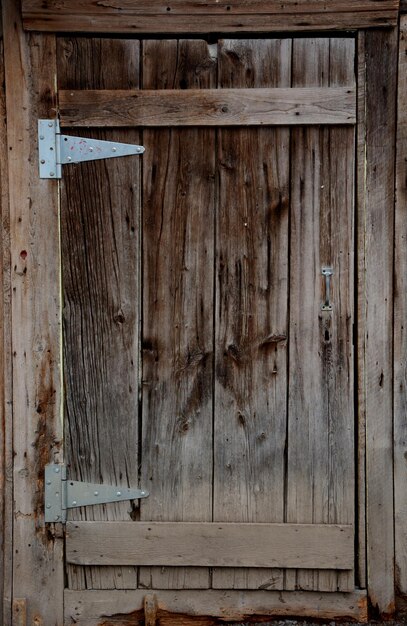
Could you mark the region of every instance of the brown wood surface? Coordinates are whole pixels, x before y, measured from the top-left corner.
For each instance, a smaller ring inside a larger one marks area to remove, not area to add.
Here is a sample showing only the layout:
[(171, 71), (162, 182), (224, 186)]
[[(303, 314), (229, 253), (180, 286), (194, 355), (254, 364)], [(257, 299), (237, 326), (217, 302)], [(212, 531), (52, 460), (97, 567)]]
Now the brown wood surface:
[[(354, 288), (353, 275), (354, 134), (352, 130), (303, 128), (291, 130), (291, 199), (289, 369), (287, 490), (286, 521), (293, 523), (353, 523), (354, 493), (355, 488), (354, 473), (353, 349), (352, 334)], [(354, 53), (353, 40), (319, 39), (293, 40), (293, 86), (336, 84), (348, 79)], [(294, 581), (291, 573), (287, 573), (287, 587), (331, 591), (353, 587), (353, 583), (338, 579), (334, 573), (299, 572)], [(333, 267), (331, 298), (333, 307), (332, 313), (320, 311), (325, 295), (325, 281), (320, 272), (324, 266)]]
[(2, 615), (4, 623), (11, 621), (12, 565), (12, 398), (11, 343), (11, 300), (10, 277), (10, 228), (7, 145), (6, 108), (6, 98), (4, 86), (4, 53), (3, 34), (0, 27), (0, 149), (2, 156), (0, 163), (0, 318), (2, 322), (2, 329), (0, 333), (0, 485), (0, 527), (2, 535), (2, 540), (0, 544), (0, 622)]
[(395, 251), (394, 320), (394, 439), (395, 533), (396, 584), (400, 593), (407, 595), (407, 437), (407, 250), (407, 123), (407, 16), (402, 16), (400, 23), (399, 50), (397, 141), (396, 178)]
[(392, 614), (394, 610), (394, 520), (393, 491), (393, 383), (392, 378), (393, 356), (392, 344), (393, 328), (393, 282), (395, 139), (398, 45), (397, 29), (366, 33), (366, 146), (365, 150), (366, 168), (365, 178), (366, 192), (366, 242), (365, 253), (366, 341), (366, 447), (367, 479), (367, 552), (369, 596), (373, 606), (382, 614)]
[[(259, 621), (260, 617), (267, 618), (289, 618), (293, 616), (308, 618), (323, 618), (329, 620), (339, 619), (360, 622), (367, 622), (367, 599), (365, 590), (351, 593), (285, 592), (277, 591), (229, 591), (207, 590), (193, 591), (187, 590), (171, 591), (161, 590), (156, 593), (159, 623), (169, 626), (175, 622), (189, 626), (193, 626), (193, 618), (205, 626), (213, 625), (214, 618), (229, 622), (238, 622)], [(73, 622), (79, 626), (100, 626), (101, 620), (105, 623), (110, 619), (115, 623), (143, 623), (144, 615), (143, 609), (145, 594), (145, 590), (104, 592), (92, 591), (77, 592), (66, 590), (65, 595), (65, 625), (70, 626)]]
[(352, 86), (340, 86), (323, 89), (313, 88), (267, 88), (211, 89), (169, 90), (109, 91), (59, 91), (59, 99), (61, 122), (62, 126), (122, 126), (126, 127), (133, 126), (155, 127), (200, 126), (302, 125), (311, 124), (354, 124), (356, 120), (356, 89)]
[[(13, 445), (9, 452), (13, 455), (13, 487), (14, 518), (13, 523), (13, 598), (26, 600), (26, 621), (30, 624), (61, 624), (63, 620), (63, 544), (60, 527), (45, 526), (43, 515), (44, 467), (48, 462), (61, 460), (61, 401), (60, 324), (58, 202), (57, 187), (53, 181), (39, 180), (36, 130), (38, 118), (55, 117), (56, 50), (54, 36), (25, 35), (22, 30), (19, 7), (15, 0), (4, 0), (2, 4), (4, 32), (5, 74), (7, 112), (7, 139), (10, 211), (11, 292), (12, 300), (11, 354), (13, 371)], [(9, 613), (4, 623), (10, 623)]]
[[(140, 240), (140, 157), (83, 163), (64, 168), (61, 189), (61, 252), (63, 279), (63, 296), (65, 407), (66, 448), (70, 479), (138, 486), (138, 452), (139, 340), (140, 306), (139, 294)], [(107, 39), (68, 39), (58, 40), (58, 77), (60, 87), (80, 89), (93, 88), (139, 88), (139, 42)], [(95, 568), (86, 570), (68, 567), (69, 585), (78, 588), (136, 588), (138, 572), (130, 568), (105, 569)], [(95, 520), (128, 520), (137, 514), (136, 503), (124, 502), (74, 511), (75, 518)], [(84, 134), (97, 138), (140, 143), (137, 130), (88, 131)]]
[(354, 555), (353, 526), (321, 524), (276, 524), (196, 522), (116, 522), (68, 522), (66, 529), (66, 558), (69, 563), (92, 565), (135, 565), (221, 567), (243, 567), (264, 568), (271, 567), (335, 569), (342, 570), (353, 569)]
[(305, 2), (290, 0), (283, 3), (277, 0), (252, 0), (208, 1), (174, 0), (168, 3), (158, 0), (152, 2), (132, 0), (122, 0), (106, 3), (96, 3), (92, 0), (49, 0), (44, 8), (43, 0), (23, 0), (22, 7), (25, 28), (34, 30), (123, 33), (146, 33), (241, 32), (305, 31), (340, 30), (396, 25), (398, 17), (399, 0), (340, 0), (313, 0)]
[[(287, 129), (221, 129), (218, 133), (219, 194), (216, 231), (215, 377), (214, 398), (215, 426), (214, 449), (214, 521), (273, 522), (284, 521), (284, 446), (286, 425), (287, 363), (286, 343), (287, 331), (289, 133)], [(219, 45), (218, 84), (220, 88), (288, 87), (291, 79), (291, 40), (224, 40)], [(213, 588), (284, 588), (282, 571), (213, 570)]]
[[(215, 130), (204, 129), (177, 129), (145, 130), (142, 137), (147, 150), (143, 158), (143, 364), (142, 406), (143, 426), (141, 481), (152, 495), (142, 504), (141, 518), (147, 520), (210, 521), (212, 517), (212, 469), (213, 293), (215, 186)], [(203, 89), (216, 87), (216, 48), (203, 41), (164, 41), (143, 41), (143, 87), (149, 89)], [(195, 570), (155, 568), (140, 570), (140, 585), (150, 588), (197, 588), (210, 586), (208, 569)]]

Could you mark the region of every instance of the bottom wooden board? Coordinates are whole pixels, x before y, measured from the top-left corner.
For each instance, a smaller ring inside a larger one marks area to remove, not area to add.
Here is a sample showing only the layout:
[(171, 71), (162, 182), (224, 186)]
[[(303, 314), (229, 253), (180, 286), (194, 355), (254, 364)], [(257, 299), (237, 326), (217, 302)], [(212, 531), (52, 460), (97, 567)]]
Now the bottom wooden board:
[[(156, 607), (156, 615), (161, 626), (165, 623), (173, 625), (197, 622), (207, 625), (222, 622), (257, 620), (261, 618), (278, 618), (283, 617), (354, 620), (360, 622), (367, 622), (367, 600), (366, 591), (356, 591), (351, 593), (289, 592), (261, 591), (232, 591), (202, 590), (197, 591), (183, 590), (176, 591), (162, 590), (155, 593), (153, 600)], [(144, 622), (144, 605), (146, 597), (151, 605), (151, 593), (144, 590), (130, 591), (75, 591), (65, 590), (65, 626), (77, 625), (96, 626), (122, 623), (135, 625)]]

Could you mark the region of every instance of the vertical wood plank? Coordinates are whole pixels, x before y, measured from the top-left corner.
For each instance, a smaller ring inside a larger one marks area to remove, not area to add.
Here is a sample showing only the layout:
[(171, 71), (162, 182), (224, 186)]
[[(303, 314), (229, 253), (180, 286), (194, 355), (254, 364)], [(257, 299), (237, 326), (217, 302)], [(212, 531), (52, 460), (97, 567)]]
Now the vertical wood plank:
[[(139, 282), (140, 244), (140, 157), (129, 157), (81, 164), (65, 167), (61, 188), (61, 232), (64, 309), (63, 313), (64, 335), (66, 452), (70, 478), (79, 480), (137, 487), (138, 477), (139, 319), (140, 315)], [(60, 88), (139, 88), (139, 41), (92, 38), (68, 38), (58, 40), (58, 78)], [(83, 568), (68, 566), (70, 588), (104, 589), (137, 587), (137, 569), (128, 567), (116, 568)], [(123, 502), (71, 511), (70, 519), (128, 520), (138, 515), (134, 503)], [(85, 136), (139, 144), (139, 131), (129, 130), (85, 131)]]
[[(0, 500), (2, 504), (0, 508), (0, 526), (2, 537), (0, 548), (0, 621), (2, 616), (5, 624), (11, 621), (12, 560), (12, 396), (12, 381), (11, 318), (10, 265), (10, 227), (8, 173), (7, 142), (5, 81), (4, 68), (4, 53), (3, 32), (1, 26), (0, 31), (0, 151), (1, 155), (0, 164), (0, 269), (0, 318), (2, 322), (2, 329), (0, 333)], [(2, 21), (0, 13), (0, 27)]]
[[(216, 226), (215, 381), (214, 484), (214, 521), (275, 522), (284, 521), (284, 479), (287, 394), (287, 314), (289, 171), (289, 129), (246, 129), (218, 129), (219, 202)], [(219, 43), (218, 87), (222, 88), (239, 87), (281, 87), (291, 85), (291, 39), (281, 40), (226, 40)], [(213, 588), (242, 588), (281, 589), (283, 584), (282, 570), (265, 570), (220, 568), (213, 571)]]
[(371, 604), (382, 614), (392, 614), (394, 610), (394, 558), (393, 453), (393, 382), (392, 378), (393, 296), (394, 195), (395, 119), (396, 115), (397, 71), (397, 29), (366, 32), (366, 206), (366, 396), (367, 536), (368, 587)]
[[(142, 483), (151, 493), (141, 507), (142, 520), (195, 521), (210, 521), (212, 517), (212, 399), (213, 377), (213, 251), (215, 196), (215, 129), (156, 129), (143, 132), (143, 141), (146, 147), (143, 163), (143, 289), (143, 379), (142, 388), (143, 422), (142, 457)], [(208, 88), (216, 86), (216, 49), (202, 41), (143, 41), (143, 88)], [(205, 568), (140, 568), (140, 585), (149, 588), (208, 588), (210, 581), (209, 570)]]
[(403, 15), (400, 20), (399, 49), (397, 139), (396, 177), (395, 236), (394, 335), (394, 443), (395, 529), (396, 588), (400, 594), (407, 595), (407, 429), (407, 112), (406, 108), (407, 96), (407, 16)]
[[(303, 128), (292, 130), (290, 286), (290, 338), (287, 501), (287, 521), (309, 523), (353, 523), (354, 487), (353, 327), (353, 284), (354, 133), (352, 129)], [(347, 67), (353, 69), (354, 41), (321, 39), (295, 40), (293, 50), (293, 86), (338, 84), (349, 79)], [(294, 572), (286, 572), (287, 588), (312, 589), (324, 591), (347, 590), (353, 588), (353, 579), (331, 572), (298, 570), (294, 581)], [(333, 312), (321, 312), (325, 291), (325, 282), (320, 272), (325, 265), (334, 269), (331, 293)]]
[(12, 307), (13, 400), (14, 423), (13, 434), (14, 527), (13, 532), (13, 594), (15, 598), (25, 598), (27, 602), (27, 623), (63, 624), (63, 581), (62, 541), (53, 527), (45, 527), (43, 515), (44, 465), (60, 458), (62, 432), (61, 417), (59, 255), (57, 184), (53, 181), (38, 179), (36, 120), (42, 117), (55, 117), (55, 36), (25, 35), (21, 27), (19, 5), (12, 0), (2, 2), (4, 33), (10, 207), (10, 228)]
[(365, 589), (367, 584), (366, 577), (366, 382), (365, 378), (366, 370), (365, 356), (366, 322), (365, 257), (366, 235), (366, 179), (365, 174), (366, 116), (366, 70), (365, 47), (365, 35), (363, 31), (358, 33), (357, 39), (358, 43), (358, 75), (357, 79), (358, 83), (357, 91), (358, 95), (357, 108), (357, 208), (356, 218), (357, 238), (356, 260), (357, 266), (357, 318), (356, 322), (357, 358), (356, 363), (357, 375), (357, 457), (358, 495), (357, 499), (358, 515), (357, 555), (357, 565), (356, 582), (359, 587)]

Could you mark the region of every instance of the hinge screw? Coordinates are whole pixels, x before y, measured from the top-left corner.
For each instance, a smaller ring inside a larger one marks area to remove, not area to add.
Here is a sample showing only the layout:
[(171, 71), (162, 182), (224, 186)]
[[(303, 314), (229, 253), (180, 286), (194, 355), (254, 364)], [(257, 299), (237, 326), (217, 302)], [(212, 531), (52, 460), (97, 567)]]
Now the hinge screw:
[(98, 496), (99, 494), (98, 490), (97, 492), (96, 490), (94, 493), (95, 496)]
[(77, 503), (77, 502), (75, 499), (73, 502), (72, 500), (72, 505), (74, 505), (74, 507)]
[(89, 147), (89, 152), (93, 152), (93, 147)]
[(51, 129), (53, 126), (53, 122), (49, 122), (48, 125)]
[(55, 473), (59, 473), (60, 470), (57, 466), (55, 469)]
[(112, 149), (113, 152), (116, 152), (117, 150), (116, 146), (115, 148), (114, 146)]
[(144, 496), (145, 494), (144, 490), (143, 492), (142, 490), (140, 493), (141, 496)]
[(49, 505), (48, 503), (46, 506), (47, 509), (50, 509), (51, 507), (50, 503)]
[(50, 176), (53, 177), (55, 175), (54, 172), (50, 172)]
[(118, 496), (121, 496), (121, 492), (119, 491), (118, 490), (116, 495)]
[(49, 480), (47, 480), (46, 483), (47, 485), (51, 485), (51, 481)]
[(67, 158), (68, 161), (71, 161), (72, 159), (69, 155)]
[(43, 158), (41, 161), (41, 164), (45, 164), (45, 160)]

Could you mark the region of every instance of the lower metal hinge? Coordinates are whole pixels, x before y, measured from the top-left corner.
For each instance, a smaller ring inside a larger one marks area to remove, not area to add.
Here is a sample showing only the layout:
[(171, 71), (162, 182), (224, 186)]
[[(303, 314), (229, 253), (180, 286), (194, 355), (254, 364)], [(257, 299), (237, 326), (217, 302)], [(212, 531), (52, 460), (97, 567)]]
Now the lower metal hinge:
[(66, 514), (68, 509), (85, 506), (129, 500), (134, 500), (148, 497), (149, 493), (145, 490), (107, 485), (68, 480), (66, 466), (61, 464), (50, 464), (45, 466), (45, 522), (66, 522)]
[(39, 176), (43, 179), (62, 179), (62, 164), (74, 163), (132, 155), (141, 155), (145, 150), (143, 146), (67, 135), (60, 135), (60, 126), (58, 120), (40, 119), (38, 123)]

